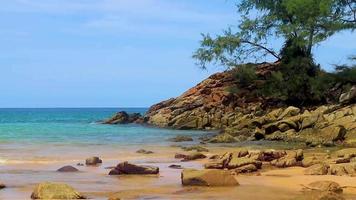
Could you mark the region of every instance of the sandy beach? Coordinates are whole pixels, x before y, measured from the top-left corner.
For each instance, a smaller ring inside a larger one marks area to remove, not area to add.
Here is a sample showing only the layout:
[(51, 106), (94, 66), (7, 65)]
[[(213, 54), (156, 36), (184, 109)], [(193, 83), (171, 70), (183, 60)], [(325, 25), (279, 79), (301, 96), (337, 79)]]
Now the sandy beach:
[[(134, 151), (141, 147), (122, 148), (110, 149), (100, 148), (100, 153), (95, 154), (95, 149), (90, 149), (86, 152), (83, 151), (71, 152), (70, 156), (66, 155), (50, 154), (54, 157), (48, 157), (44, 160), (5, 161), (0, 165), (1, 175), (1, 180), (7, 187), (0, 192), (0, 199), (29, 199), (35, 185), (45, 181), (66, 183), (72, 186), (90, 199), (106, 199), (114, 193), (124, 199), (237, 199), (245, 200), (254, 199), (279, 200), (288, 199), (296, 199), (301, 198), (303, 186), (314, 181), (321, 180), (331, 180), (336, 182), (343, 186), (349, 186), (356, 187), (355, 178), (346, 176), (309, 176), (303, 175), (304, 168), (300, 167), (294, 167), (282, 169), (275, 169), (263, 171), (257, 174), (245, 175), (237, 175), (236, 178), (241, 185), (234, 187), (186, 187), (181, 185), (181, 169), (173, 169), (168, 166), (172, 164), (178, 164), (185, 168), (201, 169), (203, 164), (209, 161), (206, 159), (188, 162), (181, 162), (173, 157), (175, 153), (185, 153), (178, 147), (164, 147), (144, 146), (144, 148), (155, 152), (153, 154), (145, 155), (139, 154)], [(160, 168), (160, 175), (131, 175), (109, 176), (108, 173), (111, 167), (123, 161), (129, 161), (136, 164), (152, 165)], [(97, 167), (77, 166), (77, 163), (83, 163), (85, 158), (98, 154), (103, 160), (103, 164)], [(209, 152), (204, 154), (209, 156), (229, 151), (240, 149), (236, 147), (222, 147), (214, 146), (209, 148)], [(79, 169), (79, 172), (69, 173), (56, 172), (57, 169), (66, 165), (71, 165)], [(344, 189), (344, 194), (347, 199), (356, 199), (356, 189), (351, 187)], [(304, 155), (317, 154), (322, 154), (331, 150), (329, 149), (316, 149), (314, 150), (306, 150)], [(252, 146), (243, 148), (257, 148)]]

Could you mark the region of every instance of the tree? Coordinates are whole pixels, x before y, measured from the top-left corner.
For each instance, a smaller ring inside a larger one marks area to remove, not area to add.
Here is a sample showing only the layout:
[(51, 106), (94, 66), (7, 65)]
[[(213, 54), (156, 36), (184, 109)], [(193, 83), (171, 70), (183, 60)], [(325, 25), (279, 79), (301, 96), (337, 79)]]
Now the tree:
[(285, 44), (293, 45), (300, 49), (304, 52), (306, 57), (312, 58), (312, 47), (318, 44), (339, 31), (346, 30), (354, 30), (356, 27), (356, 0), (241, 0), (237, 5), (237, 9), (241, 15), (241, 19), (238, 25), (239, 30), (235, 32), (231, 27), (224, 31), (224, 33), (213, 38), (208, 34), (203, 34), (203, 39), (201, 42), (201, 47), (197, 49), (193, 56), (202, 68), (206, 68), (206, 64), (213, 63), (225, 66), (229, 68), (237, 65), (252, 57), (257, 61), (269, 54), (278, 60), (282, 60), (282, 55), (275, 50), (267, 46), (271, 43), (268, 41), (277, 38), (283, 38)]

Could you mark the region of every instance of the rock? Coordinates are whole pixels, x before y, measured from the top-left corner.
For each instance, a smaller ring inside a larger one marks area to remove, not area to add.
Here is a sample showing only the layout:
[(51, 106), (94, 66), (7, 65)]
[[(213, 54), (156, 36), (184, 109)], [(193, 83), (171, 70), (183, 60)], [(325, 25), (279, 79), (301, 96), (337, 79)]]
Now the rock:
[(128, 123), (129, 117), (129, 116), (125, 111), (121, 111), (117, 113), (114, 116), (109, 119), (104, 121), (103, 123), (106, 124), (123, 124)]
[(210, 143), (233, 143), (238, 141), (232, 136), (228, 134), (220, 134), (207, 141)]
[(102, 163), (102, 160), (98, 157), (89, 157), (91, 158), (87, 158), (85, 162), (86, 165), (94, 166)]
[(279, 159), (287, 155), (287, 152), (283, 150), (279, 151), (273, 150), (263, 150), (265, 151), (251, 152), (249, 156), (250, 157), (255, 158), (257, 160), (266, 162), (270, 162), (274, 160)]
[(274, 160), (270, 163), (273, 165), (280, 168), (284, 168), (288, 167), (299, 166), (299, 165), (296, 159), (291, 157), (286, 157), (276, 160)]
[(207, 157), (204, 154), (197, 152), (193, 153), (191, 153), (186, 155), (184, 154), (176, 154), (175, 158), (183, 158), (182, 162), (183, 161), (190, 161), (199, 159), (203, 159)]
[(340, 194), (332, 192), (324, 192), (317, 190), (314, 190), (312, 191), (303, 192), (305, 193), (300, 197), (302, 198), (298, 198), (295, 200), (345, 200), (345, 198)]
[(136, 153), (145, 154), (152, 154), (155, 152), (143, 149), (140, 149), (136, 151)]
[(330, 166), (328, 164), (322, 163), (323, 164), (319, 164), (313, 165), (307, 168), (304, 172), (305, 175), (324, 175), (328, 174), (328, 173)]
[(342, 187), (337, 183), (333, 181), (316, 181), (309, 184), (308, 183), (308, 188), (313, 190), (317, 190), (325, 192), (327, 192), (342, 193), (343, 191)]
[(238, 158), (240, 157), (233, 156), (230, 161), (227, 165), (228, 170), (229, 169), (233, 169), (241, 167), (248, 165), (252, 165), (256, 166), (256, 168), (260, 169), (262, 165), (262, 163), (261, 162), (256, 160), (252, 158), (242, 157)]
[(257, 171), (258, 169), (255, 164), (247, 164), (249, 165), (245, 165), (241, 167), (235, 169), (234, 171), (239, 174), (240, 173), (249, 173)]
[(174, 157), (174, 158), (179, 159), (184, 159), (187, 155), (186, 154), (176, 153)]
[(212, 161), (208, 163), (204, 164), (204, 167), (207, 169), (222, 169), (226, 168), (228, 163), (229, 163), (231, 159), (232, 153), (228, 152), (224, 154), (219, 156), (217, 159), (215, 159)]
[(339, 176), (352, 176), (356, 175), (356, 163), (344, 163), (340, 164), (332, 164), (330, 165), (329, 174)]
[(129, 114), (124, 111), (117, 112), (114, 116), (109, 119), (103, 121), (102, 123), (105, 124), (125, 124), (129, 123), (140, 122), (142, 118), (141, 114), (139, 113), (135, 113)]
[(72, 166), (69, 165), (67, 166), (62, 167), (57, 170), (59, 172), (75, 172), (80, 171), (78, 169)]
[(299, 162), (303, 160), (303, 150), (299, 149), (300, 150), (290, 152), (286, 155), (285, 156), (275, 160), (271, 161), (271, 164), (277, 167), (283, 168), (288, 167), (298, 166), (302, 165), (302, 162)]
[(356, 148), (348, 148), (340, 150), (335, 153), (337, 157), (345, 158), (349, 158), (350, 159), (354, 157), (356, 157)]
[(82, 163), (78, 163), (75, 165), (80, 166), (84, 166), (84, 164)]
[(291, 106), (287, 108), (286, 108), (278, 118), (278, 120), (279, 120), (289, 117), (295, 116), (299, 114), (300, 113), (300, 109), (292, 106)]
[(339, 97), (339, 101), (342, 105), (343, 104), (351, 103), (356, 101), (356, 86), (353, 86), (348, 92), (341, 94), (340, 99)]
[(6, 188), (6, 185), (0, 182), (0, 190)]
[(85, 199), (85, 197), (83, 196), (73, 188), (70, 186), (66, 184), (60, 183), (56, 183), (44, 182), (46, 183), (41, 183), (36, 186), (31, 196), (32, 199)]
[(208, 169), (204, 170), (184, 169), (181, 174), (181, 177), (182, 185), (187, 186), (235, 186), (239, 185), (239, 184), (236, 179), (232, 176), (230, 172), (224, 170)]
[(182, 169), (184, 168), (180, 165), (173, 164), (169, 166), (169, 168), (176, 169)]
[(345, 163), (349, 163), (350, 162), (350, 158), (339, 158), (335, 160), (335, 163), (338, 164)]
[(194, 150), (198, 152), (209, 152), (209, 150), (207, 148), (197, 145), (193, 146), (185, 147), (180, 147), (185, 151), (192, 151)]
[(302, 160), (302, 166), (305, 167), (309, 167), (313, 165), (319, 164), (321, 163), (320, 159), (319, 159), (314, 156), (310, 156), (312, 157), (307, 157)]
[(157, 174), (159, 173), (159, 169), (158, 167), (142, 165), (136, 165), (129, 163), (127, 161), (125, 162), (119, 163), (116, 167), (109, 172), (109, 175), (113, 175), (130, 174)]
[(193, 141), (193, 138), (189, 136), (179, 135), (173, 138), (170, 138), (169, 141), (174, 142), (182, 142), (189, 141)]
[(336, 193), (330, 192), (323, 192), (318, 195), (316, 200), (345, 200), (345, 198), (341, 195)]
[(121, 197), (119, 197), (123, 194), (117, 193), (115, 194), (111, 194), (113, 195), (109, 196), (108, 200), (121, 200)]

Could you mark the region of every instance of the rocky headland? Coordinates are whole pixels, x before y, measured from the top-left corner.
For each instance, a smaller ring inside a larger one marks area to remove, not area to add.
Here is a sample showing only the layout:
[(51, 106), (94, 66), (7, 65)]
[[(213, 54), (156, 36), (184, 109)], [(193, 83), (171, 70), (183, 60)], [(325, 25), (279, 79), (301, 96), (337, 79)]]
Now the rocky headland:
[[(349, 91), (342, 91), (341, 86), (337, 85), (329, 91), (328, 104), (296, 107), (271, 98), (265, 98), (252, 95), (259, 83), (243, 86), (238, 83), (235, 76), (237, 69), (214, 74), (176, 98), (172, 98), (151, 106), (148, 111), (143, 117), (138, 114), (128, 114), (120, 112), (111, 119), (104, 122), (109, 124), (126, 123), (144, 123), (155, 126), (167, 128), (180, 129), (215, 130), (219, 130), (220, 134), (212, 138), (204, 138), (204, 142), (219, 143), (230, 143), (242, 141), (263, 140), (294, 142), (302, 142), (309, 146), (356, 145), (356, 86), (351, 87)], [(263, 78), (268, 76), (279, 67), (279, 63), (264, 63), (256, 66), (256, 75)]]

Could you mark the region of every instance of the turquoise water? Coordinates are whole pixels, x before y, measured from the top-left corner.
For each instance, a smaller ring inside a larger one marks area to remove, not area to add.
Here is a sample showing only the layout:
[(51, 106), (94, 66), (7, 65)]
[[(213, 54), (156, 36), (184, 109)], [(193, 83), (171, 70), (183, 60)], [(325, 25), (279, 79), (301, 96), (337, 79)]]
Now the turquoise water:
[(165, 145), (167, 139), (176, 135), (189, 135), (196, 138), (205, 133), (198, 131), (184, 131), (164, 129), (150, 127), (132, 124), (124, 125), (104, 125), (97, 122), (111, 116), (116, 112), (123, 110), (129, 113), (138, 112), (144, 114), (147, 109), (143, 108), (61, 108), (47, 109), (0, 109), (0, 144), (57, 144), (96, 145), (112, 144), (129, 145), (149, 144), (156, 145)]

